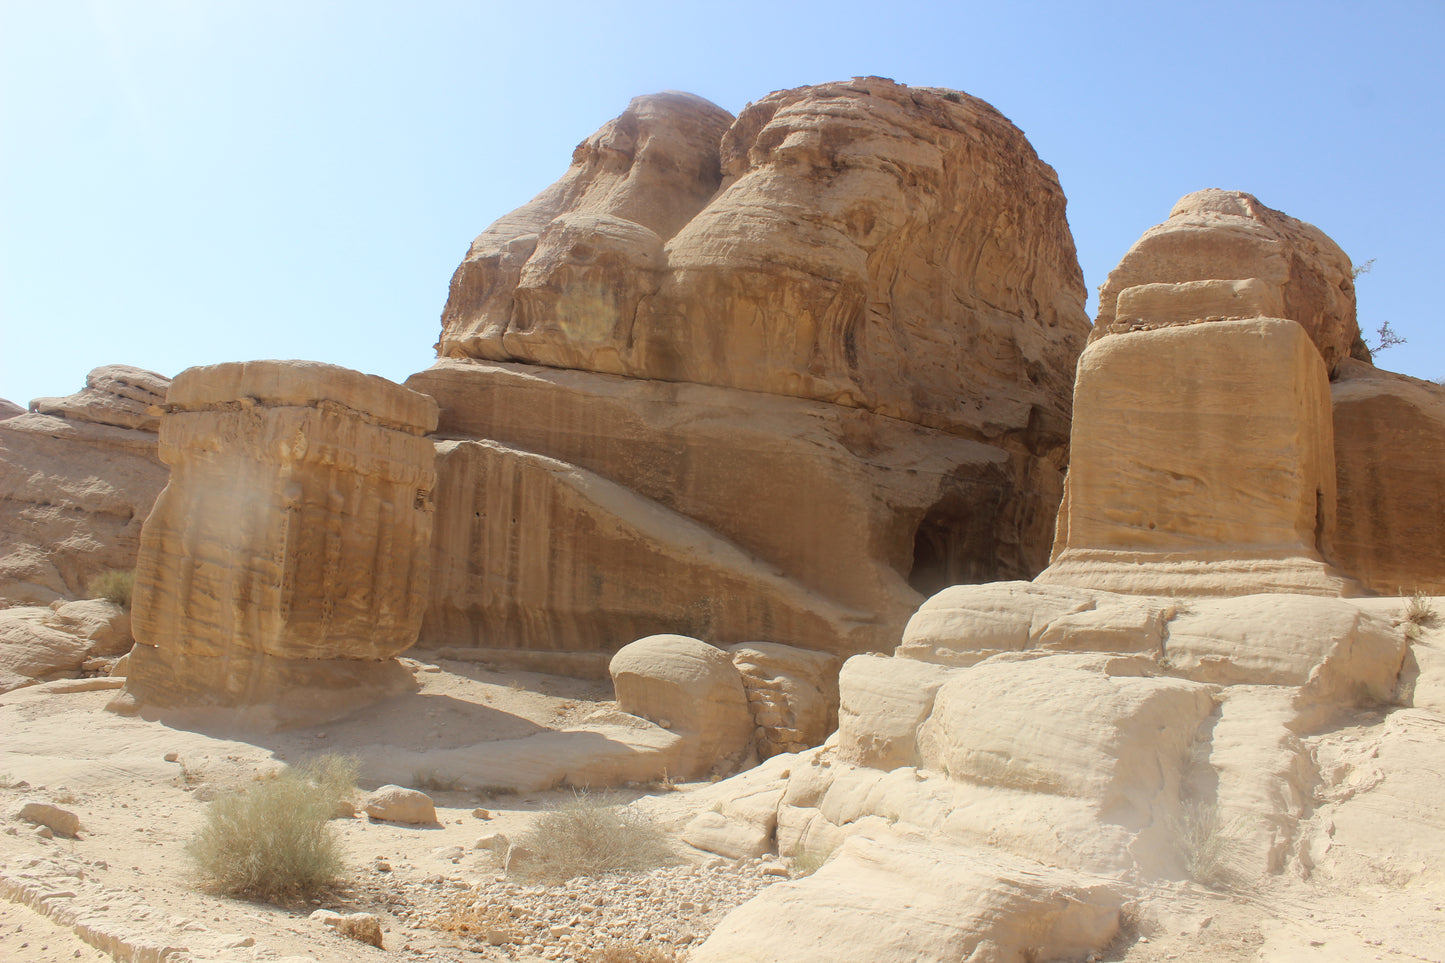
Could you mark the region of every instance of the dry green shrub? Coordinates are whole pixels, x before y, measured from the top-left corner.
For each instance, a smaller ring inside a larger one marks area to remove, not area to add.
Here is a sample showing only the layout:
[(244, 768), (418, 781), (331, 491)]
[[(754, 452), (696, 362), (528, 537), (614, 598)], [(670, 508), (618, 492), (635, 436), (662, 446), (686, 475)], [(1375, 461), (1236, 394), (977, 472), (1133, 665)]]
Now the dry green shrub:
[(354, 794), (357, 763), (351, 757), (323, 756), (237, 793), (217, 799), (208, 808), (206, 822), (186, 847), (201, 888), (225, 895), (277, 902), (307, 897), (338, 881), (346, 869), (335, 835), (328, 823), (338, 800)]
[(614, 872), (648, 870), (672, 861), (674, 854), (665, 834), (644, 816), (607, 803), (583, 793), (561, 808), (541, 814), (528, 831), (518, 837), (517, 844), (532, 852), (532, 857), (513, 870), (520, 875), (544, 881), (563, 881), (580, 876), (594, 876)]
[(87, 584), (87, 594), (93, 598), (102, 598), (120, 605), (126, 609), (130, 609), (134, 583), (134, 571), (110, 570), (93, 577)]

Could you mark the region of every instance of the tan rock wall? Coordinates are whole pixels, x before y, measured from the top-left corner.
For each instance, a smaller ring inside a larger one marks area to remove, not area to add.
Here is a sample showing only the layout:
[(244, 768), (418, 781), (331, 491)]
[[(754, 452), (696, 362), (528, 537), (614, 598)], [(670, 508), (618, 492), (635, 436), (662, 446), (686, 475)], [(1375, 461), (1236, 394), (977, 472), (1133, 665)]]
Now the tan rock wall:
[[(1014, 452), (846, 407), (706, 386), (663, 383), (530, 366), (444, 361), (406, 382), (439, 400), (442, 431), (453, 436), (495, 439), (513, 455), (490, 449), (489, 462), (540, 455), (573, 469), (544, 475), (548, 479), (592, 476), (651, 506), (643, 515), (665, 517), (674, 531), (698, 530), (770, 572), (770, 597), (813, 598), (822, 619), (785, 620), (799, 635), (783, 635), (783, 622), (762, 620), (763, 609), (736, 594), (719, 595), (690, 579), (653, 577), (630, 586), (615, 567), (617, 560), (674, 557), (677, 534), (664, 534), (653, 550), (631, 540), (609, 547), (612, 529), (567, 521), (564, 503), (552, 503), (544, 522), (513, 522), (514, 511), (477, 515), (474, 501), (504, 497), (479, 493), (480, 476), (452, 479), (454, 455), (439, 462), (438, 533), (449, 545), (434, 557), (433, 602), (424, 637), (439, 644), (527, 645), (540, 648), (616, 646), (656, 631), (680, 632), (717, 641), (773, 640), (843, 652), (889, 647), (922, 594), (957, 581), (1029, 575), (1041, 568), (1061, 480), (1054, 463), (1019, 446)], [(594, 600), (543, 626), (561, 584), (587, 584), (596, 570), (613, 572), (606, 589), (617, 600), (631, 592), (639, 619), (650, 604), (655, 619), (632, 627), (584, 629), (585, 611), (615, 611)], [(503, 633), (481, 611), (501, 602), (485, 584), (507, 585), (534, 601), (534, 627)], [(501, 545), (528, 547), (551, 561), (518, 569)], [(833, 620), (841, 611), (854, 626), (841, 634)], [(583, 500), (573, 506), (588, 517), (600, 511)], [(482, 618), (491, 628), (468, 629), (473, 618)]]
[[(258, 701), (265, 695), (253, 686), (289, 671), (266, 660), (384, 660), (413, 645), (427, 600), (434, 472), (433, 444), (421, 435), (435, 426), (435, 408), (430, 400), (385, 381), (326, 365), (302, 362), (249, 362), (188, 369), (172, 385), (161, 433), (161, 456), (172, 468), (172, 476), (145, 525), (137, 571), (133, 623), (137, 641), (144, 644), (131, 659), (129, 688), (145, 701), (162, 702), (175, 696), (157, 681), (168, 675), (206, 678), (198, 688), (223, 701)], [(238, 667), (248, 660), (256, 664), (254, 680)], [(181, 664), (221, 668), (178, 671)], [(235, 671), (223, 671), (234, 657)]]
[(142, 524), (166, 480), (166, 471), (157, 454), (156, 415), (147, 409), (163, 400), (169, 378), (139, 369), (111, 364), (91, 371), (85, 389), (69, 397), (36, 399), (35, 410), (0, 419), (0, 599), (15, 603), (39, 603), (86, 597), (88, 583), (103, 572), (134, 569)]
[(1093, 343), (1081, 359), (1076, 389), (1071, 468), (1052, 562), (1038, 580), (1145, 594), (1248, 594), (1254, 590), (1339, 594), (1345, 582), (1325, 567), (1335, 526), (1335, 479), (1326, 369), (1302, 327), (1284, 319), (1252, 319), (1177, 326), (1113, 336)]
[(1350, 361), (1341, 365), (1339, 379), (1332, 387), (1338, 502), (1338, 525), (1335, 544), (1340, 566), (1376, 592), (1387, 595), (1423, 591), (1435, 595), (1445, 593), (1445, 387)]

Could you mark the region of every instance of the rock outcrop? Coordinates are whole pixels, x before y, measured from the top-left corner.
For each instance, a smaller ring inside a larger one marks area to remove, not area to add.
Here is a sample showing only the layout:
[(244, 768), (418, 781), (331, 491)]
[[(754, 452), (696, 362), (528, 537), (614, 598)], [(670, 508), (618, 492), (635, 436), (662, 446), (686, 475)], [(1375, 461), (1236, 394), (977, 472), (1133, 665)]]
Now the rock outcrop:
[(1384, 371), (1356, 361), (1346, 361), (1338, 368), (1338, 378), (1332, 386), (1338, 508), (1335, 548), (1340, 566), (1372, 590), (1387, 596), (1421, 591), (1434, 595), (1445, 594), (1445, 386)]
[(924, 594), (955, 582), (1034, 575), (1047, 561), (1044, 545), (1063, 484), (1051, 462), (842, 406), (697, 385), (672, 384), (532, 366), (444, 361), (406, 383), (440, 402), (440, 432), (461, 441), (439, 442), (436, 539), (433, 550), (433, 589), (422, 636), (431, 644), (610, 651), (647, 634), (684, 633), (722, 643), (774, 639), (847, 654), (887, 646)]
[(127, 692), (142, 704), (156, 707), (199, 705), (271, 707), (278, 719), (312, 717), (407, 683), (410, 677), (392, 658), (414, 643), (427, 600), (435, 455), (426, 433), (435, 427), (436, 409), (432, 400), (376, 377), (313, 362), (241, 362), (186, 370), (171, 384), (161, 431), (161, 456), (172, 468), (172, 476), (145, 525), (136, 576), (133, 627), (138, 645), (129, 658)]
[(1082, 585), (1141, 595), (1233, 595), (1264, 591), (1338, 595), (1350, 588), (1349, 581), (1329, 567), (1335, 523), (1335, 478), (1328, 384), (1325, 367), (1302, 327), (1291, 320), (1259, 318), (1169, 326), (1114, 335), (1092, 343), (1081, 358), (1076, 386), (1071, 465), (1051, 563), (1039, 582)]
[(85, 669), (101, 670), (126, 653), (132, 644), (128, 614), (121, 606), (109, 601), (96, 599), (62, 603), (58, 601), (51, 606), (20, 606), (0, 610), (0, 693), (24, 686), (57, 679), (78, 677)]
[[(682, 633), (725, 644), (767, 638), (847, 654), (886, 646), (924, 595), (953, 582), (1029, 576), (1041, 569), (1061, 482), (1074, 362), (1087, 333), (1082, 283), (1056, 177), (1017, 129), (986, 104), (965, 95), (863, 78), (772, 94), (733, 117), (694, 96), (673, 93), (641, 98), (581, 146), (562, 180), (479, 236), (452, 280), (436, 365), (407, 383), (439, 400), (442, 433), (456, 441), (490, 440), (491, 512), (448, 494), (439, 501), (436, 585), (423, 637), (440, 644), (612, 650), (646, 632)], [(504, 464), (535, 477), (534, 454), (584, 470), (565, 479), (574, 492), (618, 485), (657, 506), (619, 497), (551, 498), (546, 520), (503, 509), (539, 510), (538, 498), (521, 495)], [(659, 585), (635, 546), (639, 511), (676, 530), (652, 529), (660, 561), (679, 559), (702, 580)], [(511, 585), (538, 626), (517, 632), (516, 619), (494, 610), (488, 582)], [(472, 471), (482, 453), (448, 451), (440, 468), (445, 493), (472, 491), (472, 481), (445, 475)], [(545, 544), (539, 521), (561, 522), (576, 509), (579, 534), (564, 550)], [(750, 604), (729, 587), (742, 579), (757, 587)], [(616, 587), (596, 586), (598, 571), (618, 572)]]
[[(950, 588), (919, 609), (895, 657), (855, 655), (841, 669), (840, 730), (822, 747), (772, 761), (700, 795), (684, 836), (693, 844), (726, 855), (775, 852), (805, 861), (836, 853), (817, 874), (769, 890), (725, 919), (692, 959), (961, 959), (1026, 959), (1031, 952), (1076, 959), (1098, 953), (1117, 936), (1122, 906), (1150, 884), (1189, 879), (1209, 885), (1297, 868), (1312, 826), (1307, 801), (1321, 778), (1304, 738), (1335, 729), (1355, 711), (1393, 699), (1408, 645), (1402, 628), (1350, 601), (1292, 594), (1178, 602), (1074, 587), (1005, 583)], [(765, 918), (793, 949), (761, 953), (744, 945), (743, 934)], [(939, 878), (953, 875), (967, 897), (946, 913), (928, 909)], [(899, 933), (893, 917), (908, 906), (909, 932)]]
[(169, 379), (141, 369), (113, 364), (92, 370), (82, 391), (65, 398), (37, 398), (29, 412), (0, 413), (0, 600), (0, 604), (42, 604), (85, 597), (89, 581), (108, 571), (134, 569), (141, 527), (166, 479), (166, 469), (157, 456), (157, 415), (150, 410), (163, 401)]
[(1210, 189), (1189, 194), (1177, 201), (1167, 221), (1148, 230), (1128, 251), (1100, 289), (1099, 309), (1090, 341), (1130, 328), (1214, 318), (1280, 317), (1294, 320), (1308, 332), (1331, 374), (1344, 358), (1370, 359), (1356, 320), (1353, 268), (1347, 255), (1320, 229), (1270, 208), (1245, 192)]

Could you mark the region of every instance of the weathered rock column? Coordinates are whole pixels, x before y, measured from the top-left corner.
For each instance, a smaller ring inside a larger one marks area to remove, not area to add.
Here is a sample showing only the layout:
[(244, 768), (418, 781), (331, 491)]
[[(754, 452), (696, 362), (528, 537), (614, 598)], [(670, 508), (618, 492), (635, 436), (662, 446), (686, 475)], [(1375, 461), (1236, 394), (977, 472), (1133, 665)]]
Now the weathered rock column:
[(1113, 335), (1093, 343), (1081, 357), (1075, 391), (1071, 462), (1052, 563), (1035, 581), (1149, 595), (1234, 595), (1270, 592), (1345, 595), (1353, 584), (1326, 564), (1335, 525), (1335, 475), (1329, 386), (1324, 363), (1304, 328), (1290, 319), (1256, 318), (1170, 326)]
[(377, 377), (313, 362), (258, 361), (188, 369), (170, 386), (159, 451), (172, 473), (142, 531), (132, 618), (137, 645), (129, 661), (128, 693), (143, 706), (245, 706), (282, 724), (334, 715), (408, 685), (410, 677), (393, 658), (415, 642), (427, 600), (435, 451), (426, 434), (436, 426), (437, 408), (432, 399)]

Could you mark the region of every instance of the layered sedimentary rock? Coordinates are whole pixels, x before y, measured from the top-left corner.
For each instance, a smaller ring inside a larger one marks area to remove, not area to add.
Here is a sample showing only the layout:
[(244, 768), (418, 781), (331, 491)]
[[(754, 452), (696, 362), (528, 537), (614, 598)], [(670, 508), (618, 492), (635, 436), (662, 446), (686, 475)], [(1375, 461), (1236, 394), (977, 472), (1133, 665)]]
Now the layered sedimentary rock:
[(1280, 317), (1296, 321), (1309, 333), (1331, 374), (1345, 357), (1370, 359), (1357, 325), (1352, 263), (1342, 250), (1318, 228), (1263, 205), (1255, 196), (1242, 192), (1211, 189), (1188, 194), (1176, 203), (1167, 221), (1148, 230), (1128, 251), (1100, 289), (1099, 308), (1091, 341), (1134, 327), (1216, 318)]
[(1338, 517), (1335, 544), (1339, 565), (1372, 590), (1386, 595), (1412, 593), (1445, 594), (1445, 386), (1376, 369), (1360, 362), (1348, 361), (1341, 365), (1332, 390), (1338, 503)]
[(1197, 594), (1231, 595), (1267, 591), (1336, 595), (1350, 588), (1348, 581), (1327, 565), (1335, 523), (1335, 474), (1326, 367), (1302, 327), (1290, 320), (1258, 318), (1179, 325), (1119, 334), (1093, 342), (1081, 358), (1076, 387), (1071, 466), (1051, 564), (1037, 580), (1148, 595)]
[(955, 582), (1034, 574), (1047, 560), (1042, 548), (1062, 486), (1055, 468), (1030, 456), (846, 407), (699, 385), (671, 384), (531, 366), (443, 361), (406, 384), (439, 400), (443, 434), (496, 441), (440, 444), (433, 591), (423, 635), (432, 644), (498, 646), (609, 651), (646, 634), (678, 631), (722, 642), (775, 639), (846, 653), (887, 646), (923, 593)]
[(166, 469), (157, 456), (157, 416), (150, 409), (163, 401), (169, 380), (158, 373), (112, 364), (89, 372), (85, 389), (70, 397), (36, 399), (30, 412), (17, 412), (0, 421), (0, 600), (12, 603), (40, 603), (84, 597), (89, 580), (112, 569), (128, 571), (134, 567), (141, 527), (166, 479)]
[[(910, 88), (877, 78), (778, 92), (748, 106), (736, 120), (705, 101), (680, 93), (645, 97), (579, 147), (563, 180), (480, 235), (456, 275), (443, 317), (441, 355), (526, 361), (658, 379), (716, 384), (848, 404), (939, 427), (1024, 429), (1030, 417), (1067, 417), (1067, 383), (1079, 340), (1085, 333), (1084, 290), (1057, 180), (1015, 127), (982, 100), (951, 92)], [(665, 156), (670, 177), (657, 176)]]
[[(583, 648), (621, 644), (643, 627), (729, 642), (770, 639), (847, 653), (886, 646), (923, 594), (953, 582), (1032, 575), (1042, 567), (1064, 462), (1071, 372), (1087, 331), (1083, 289), (1056, 177), (1009, 122), (974, 97), (864, 78), (773, 94), (734, 117), (682, 93), (641, 98), (577, 149), (571, 169), (557, 184), (479, 236), (454, 277), (443, 319), (439, 365), (407, 381), (440, 401), (442, 432), (455, 439), (484, 439), (583, 468), (680, 516), (676, 536), (662, 535), (663, 554), (676, 555), (702, 525), (723, 569), (741, 551), (811, 601), (820, 622), (851, 622), (795, 634), (760, 609), (712, 588), (730, 573), (707, 574), (701, 591), (648, 586), (656, 611), (671, 613), (696, 603), (705, 617), (641, 627), (599, 612), (594, 628), (510, 638), (486, 611), (484, 581), (510, 578), (512, 558), (476, 551), (482, 543), (518, 545), (521, 554), (544, 553), (547, 535), (510, 512), (480, 514), (443, 497), (438, 512), (473, 530), (436, 554), (437, 587), (424, 634), (440, 643)], [(637, 550), (608, 533), (632, 527), (608, 521), (586, 551), (553, 551), (548, 566), (530, 566), (516, 586), (561, 612), (585, 610), (588, 593), (571, 593)]]
[(161, 456), (173, 473), (144, 528), (136, 578), (133, 627), (138, 646), (130, 657), (127, 691), (146, 705), (272, 705), (303, 714), (391, 688), (407, 674), (390, 659), (414, 643), (427, 599), (435, 454), (424, 434), (435, 427), (436, 407), (430, 399), (373, 376), (310, 362), (247, 362), (188, 369), (171, 384), (161, 434)]

